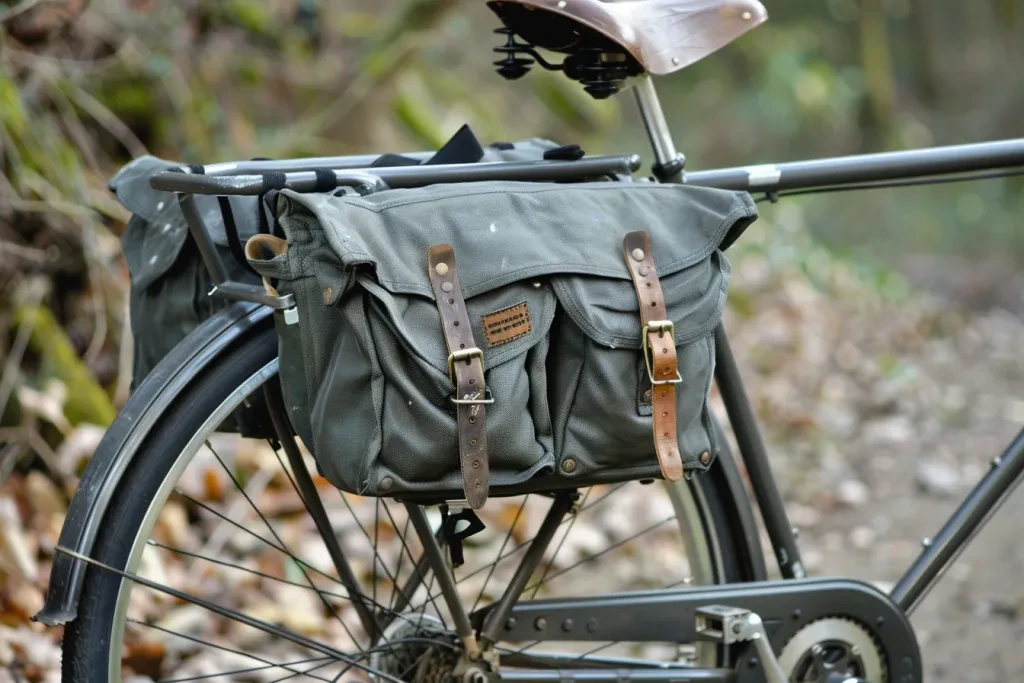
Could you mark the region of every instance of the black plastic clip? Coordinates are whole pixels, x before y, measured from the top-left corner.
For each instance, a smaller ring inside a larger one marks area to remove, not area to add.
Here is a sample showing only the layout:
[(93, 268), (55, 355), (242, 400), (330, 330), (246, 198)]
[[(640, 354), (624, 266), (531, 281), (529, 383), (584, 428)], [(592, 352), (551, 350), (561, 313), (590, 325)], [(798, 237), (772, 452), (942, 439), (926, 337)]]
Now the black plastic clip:
[[(454, 514), (450, 513), (448, 505), (442, 505), (441, 508), (443, 533), (449, 549), (453, 567), (461, 567), (465, 562), (463, 548), (463, 541), (468, 538), (484, 530), (486, 526), (474, 512), (471, 508), (463, 508)], [(467, 522), (466, 526), (459, 530), (460, 522)]]

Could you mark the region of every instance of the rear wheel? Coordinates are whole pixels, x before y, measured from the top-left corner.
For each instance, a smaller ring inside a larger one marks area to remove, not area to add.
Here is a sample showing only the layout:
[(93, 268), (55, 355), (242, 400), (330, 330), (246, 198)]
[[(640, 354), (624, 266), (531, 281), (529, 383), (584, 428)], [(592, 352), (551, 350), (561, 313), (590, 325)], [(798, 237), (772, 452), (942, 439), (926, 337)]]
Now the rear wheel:
[[(433, 530), (441, 524), (439, 508), (407, 508), (398, 502), (345, 495), (315, 475), (314, 461), (295, 445), (249, 439), (216, 431), (235, 408), (277, 380), (276, 335), (268, 329), (231, 352), (191, 386), (154, 426), (123, 476), (91, 557), (98, 563), (88, 568), (78, 618), (65, 628), (64, 681), (129, 680), (325, 680), (360, 679), (425, 681), (446, 680), (459, 653), (451, 605), (445, 601), (415, 529), (421, 512)], [(722, 477), (703, 476), (691, 482), (607, 485), (580, 490), (576, 513), (562, 518), (544, 555), (530, 575), (522, 600), (757, 579), (749, 549), (729, 515), (736, 502)], [(479, 514), (487, 529), (465, 541), (465, 564), (453, 571), (459, 602), (468, 613), (496, 600), (513, 576), (554, 503), (550, 497), (538, 494), (491, 500)], [(601, 668), (664, 663), (718, 665), (715, 649), (676, 643), (497, 643), (503, 666)], [(147, 584), (123, 578), (119, 571), (141, 577)]]

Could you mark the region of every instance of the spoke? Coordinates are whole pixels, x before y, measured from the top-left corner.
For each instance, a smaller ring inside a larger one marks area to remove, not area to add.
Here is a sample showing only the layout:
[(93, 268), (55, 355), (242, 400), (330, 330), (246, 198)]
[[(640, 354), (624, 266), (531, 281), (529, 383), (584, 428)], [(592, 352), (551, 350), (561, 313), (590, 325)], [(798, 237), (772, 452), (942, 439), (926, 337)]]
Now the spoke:
[[(466, 574), (455, 581), (457, 585), (489, 569), (503, 560), (530, 546), (536, 537), (535, 536), (518, 545), (507, 553), (498, 557), (489, 565), (481, 567)], [(577, 514), (594, 507), (602, 502), (629, 482), (624, 482), (616, 485), (609, 491), (596, 500), (580, 509)], [(422, 602), (412, 611), (417, 611), (421, 609), (425, 606), (426, 602)], [(568, 523), (568, 519), (563, 519), (560, 524)], [(438, 596), (428, 596), (428, 600), (432, 600)], [(532, 586), (527, 588), (528, 591)]]
[(152, 623), (142, 621), (128, 617), (127, 621), (142, 626), (166, 633), (176, 637), (219, 650), (242, 656), (253, 660), (283, 668), (287, 670), (292, 671), (287, 665), (276, 664), (268, 660), (253, 654), (241, 651), (222, 645), (196, 637), (170, 630)]
[(590, 650), (583, 653), (574, 659), (573, 661), (579, 661), (584, 659), (589, 656), (601, 651), (605, 650), (617, 644), (620, 641), (611, 641), (611, 642), (598, 646)]
[[(402, 604), (408, 605), (411, 597), (406, 595), (400, 584), (402, 563), (406, 553), (400, 553), (396, 569), (392, 593), (389, 602), (389, 613), (399, 604), (399, 596), (401, 593)], [(403, 548), (408, 552), (410, 559), (413, 563), (413, 571), (416, 571), (416, 563), (405, 541), (411, 519), (407, 518), (400, 537), (402, 541)]]
[(366, 672), (395, 683), (404, 683), (398, 679), (386, 673), (360, 663), (358, 656), (353, 656), (326, 644), (252, 617), (237, 611), (175, 589), (165, 586), (134, 573), (124, 571), (62, 546), (58, 545), (54, 549), (73, 558), (132, 581), (138, 584), (200, 607), (221, 616), (238, 622), (273, 636), (287, 640), (295, 644), (335, 658), (347, 663), (355, 663), (356, 667)]
[[(248, 494), (217, 452), (207, 439), (205, 444), (215, 457), (236, 487), (259, 517), (281, 547), (286, 549), (289, 554), (295, 556), (287, 550), (287, 546), (262, 512)], [(324, 606), (341, 626), (350, 639), (354, 642), (358, 642), (351, 630), (329, 602), (316, 586), (309, 574), (302, 565), (298, 565), (303, 577), (316, 592)]]
[(362, 523), (345, 494), (339, 490), (338, 493), (340, 497), (362, 533), (367, 540), (373, 547), (375, 558), (375, 562), (379, 561), (385, 573), (388, 577), (393, 579), (387, 568), (386, 563), (378, 556), (376, 546), (368, 531)]
[(224, 521), (259, 540), (268, 546), (286, 555), (298, 564), (344, 588), (344, 584), (338, 579), (318, 569), (295, 555), (285, 548), (280, 546), (223, 514), (215, 509), (178, 489), (175, 489), (176, 493), (197, 506), (209, 512)]
[[(394, 588), (392, 592), (392, 597), (395, 597), (395, 591), (401, 592), (403, 601), (407, 606), (411, 600), (411, 596), (405, 594), (399, 582), (400, 572), (402, 559), (407, 553), (410, 560), (415, 564), (415, 560), (406, 540), (406, 538), (411, 519), (407, 516), (403, 531), (399, 537), (402, 547), (402, 552), (400, 552), (395, 574), (392, 578), (388, 573), (389, 578), (393, 581)], [(393, 528), (398, 532), (398, 526), (385, 500), (384, 505), (384, 509)], [(382, 565), (387, 574), (387, 567), (383, 565), (383, 560)]]
[(380, 502), (380, 498), (375, 498), (374, 526), (373, 543), (373, 552), (374, 556), (372, 576), (372, 601), (376, 604), (377, 590), (377, 567), (379, 558), (378, 547), (379, 522)]
[(674, 515), (655, 523), (636, 533), (626, 538), (611, 545), (607, 548), (591, 556), (585, 558), (553, 574), (550, 578), (554, 579), (585, 563), (592, 561), (605, 554), (647, 533), (675, 519)]
[(294, 432), (288, 420), (280, 383), (271, 383), (263, 388), (274, 430), (278, 437), (277, 441), (284, 449), (292, 468), (293, 483), (317, 529), (341, 581), (353, 599), (353, 606), (372, 646), (378, 629), (376, 616), (363, 600), (364, 596), (357, 579), (342, 550), (318, 492), (303, 458), (295, 442)]
[[(561, 548), (563, 546), (580, 514), (572, 515), (567, 528), (554, 552), (551, 556), (540, 578), (536, 584), (530, 596), (531, 600), (535, 598), (550, 571)], [(581, 502), (581, 509), (589, 495), (592, 489), (588, 489)]]
[(533, 653), (495, 645), (496, 650), (501, 654), (501, 665), (518, 668), (539, 668), (556, 669), (567, 668), (579, 669), (583, 668), (620, 669), (634, 669), (639, 668), (650, 669), (669, 668), (669, 664), (665, 662), (625, 657), (593, 657), (594, 654), (620, 642), (614, 641), (596, 647), (580, 655), (569, 653)]
[[(225, 676), (229, 676), (257, 672), (275, 668), (284, 668), (289, 671), (293, 671), (287, 667), (316, 662), (321, 662), (326, 659), (334, 662), (334, 657), (318, 657), (277, 664), (266, 664), (261, 666), (189, 677), (184, 677), (169, 679), (162, 679), (156, 683), (181, 683)], [(305, 674), (316, 669), (312, 668), (304, 671), (295, 672), (291, 675)]]
[(497, 554), (499, 559), (494, 562), (490, 565), (490, 569), (469, 613), (475, 612), (479, 603), (486, 591), (487, 586), (495, 571), (498, 563), (508, 543), (511, 539), (515, 528), (520, 518), (525, 507), (526, 503), (529, 498), (529, 493), (523, 499), (510, 527)]
[[(432, 590), (436, 577), (436, 572), (431, 571), (428, 585), (426, 590), (429, 600), (442, 623), (444, 628), (448, 628), (446, 621), (436, 602), (436, 596), (432, 595)], [(425, 608), (425, 602), (423, 606)]]
[[(295, 677), (301, 675), (310, 675), (310, 672), (315, 671), (330, 665), (335, 662), (328, 661), (320, 664), (304, 671), (295, 672), (283, 677), (271, 680), (269, 683), (278, 683)], [(340, 678), (340, 675), (331, 680), (332, 683)], [(314, 677), (323, 680), (328, 680), (320, 677)]]
[(295, 582), (240, 565), (181, 549), (150, 539), (147, 544), (178, 554), (238, 570), (263, 578), (307, 590), (319, 592), (324, 595), (348, 601), (352, 600), (350, 596), (316, 588), (305, 584)]

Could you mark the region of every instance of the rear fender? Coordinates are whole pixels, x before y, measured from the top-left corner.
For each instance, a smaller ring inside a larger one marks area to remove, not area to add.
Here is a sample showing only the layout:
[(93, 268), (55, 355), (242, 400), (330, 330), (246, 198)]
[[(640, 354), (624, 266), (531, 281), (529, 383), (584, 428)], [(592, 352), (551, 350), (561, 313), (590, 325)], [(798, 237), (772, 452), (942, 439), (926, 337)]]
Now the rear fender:
[[(115, 490), (149, 431), (190, 383), (241, 341), (273, 325), (272, 309), (246, 302), (232, 304), (209, 319), (192, 333), (158, 364), (133, 394), (105, 434), (85, 470), (70, 505), (59, 539), (59, 545), (89, 558)], [(87, 563), (60, 552), (54, 557), (46, 603), (43, 608), (33, 619), (51, 626), (65, 624), (76, 619)]]

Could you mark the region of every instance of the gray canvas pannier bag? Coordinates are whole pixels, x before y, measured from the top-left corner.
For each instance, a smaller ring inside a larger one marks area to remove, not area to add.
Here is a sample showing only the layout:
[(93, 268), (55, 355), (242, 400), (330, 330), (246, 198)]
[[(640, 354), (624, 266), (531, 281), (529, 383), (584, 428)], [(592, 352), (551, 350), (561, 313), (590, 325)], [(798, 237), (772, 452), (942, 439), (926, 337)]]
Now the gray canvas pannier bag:
[(707, 468), (718, 450), (707, 403), (714, 363), (714, 333), (724, 309), (731, 268), (720, 248), (757, 217), (748, 194), (684, 186), (613, 182), (570, 184), (483, 182), (339, 197), (282, 192), (276, 210), (288, 241), (258, 235), (247, 243), (247, 257), (272, 291), (296, 296), (296, 310), (279, 314), (281, 376), (292, 421), (328, 479), (338, 488), (362, 495), (465, 500), (478, 508), (488, 495), (581, 486), (629, 479), (670, 478)]
[[(108, 183), (121, 204), (131, 211), (132, 216), (122, 236), (122, 247), (130, 274), (130, 325), (134, 341), (133, 375), (132, 388), (136, 387), (171, 350), (203, 322), (231, 302), (210, 295), (213, 283), (196, 246), (189, 238), (188, 225), (173, 193), (156, 190), (150, 186), (151, 176), (182, 164), (144, 155), (126, 165)], [(258, 284), (260, 279), (251, 272), (232, 254), (222, 212), (217, 197), (196, 195), (197, 206), (219, 252), (230, 280)], [(540, 139), (530, 139), (512, 143), (500, 143), (480, 150), (468, 129), (463, 129), (461, 141), (469, 146), (459, 151), (480, 157), (480, 162), (540, 160), (548, 150), (559, 149), (556, 143)], [(247, 196), (229, 197), (232, 214), (241, 242), (260, 232), (259, 198)]]
[[(134, 344), (132, 389), (136, 388), (164, 356), (204, 321), (231, 302), (209, 295), (213, 282), (193, 241), (189, 239), (188, 226), (174, 194), (153, 189), (149, 182), (153, 175), (180, 165), (145, 155), (125, 166), (109, 183), (110, 188), (132, 215), (122, 235), (122, 248), (130, 275), (129, 317)], [(259, 279), (232, 256), (217, 197), (196, 196), (197, 205), (232, 280), (259, 284)], [(258, 203), (257, 197), (233, 197), (229, 200), (241, 241), (259, 232)]]

